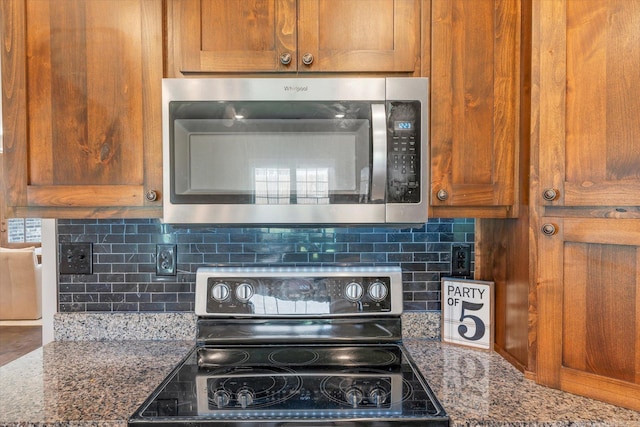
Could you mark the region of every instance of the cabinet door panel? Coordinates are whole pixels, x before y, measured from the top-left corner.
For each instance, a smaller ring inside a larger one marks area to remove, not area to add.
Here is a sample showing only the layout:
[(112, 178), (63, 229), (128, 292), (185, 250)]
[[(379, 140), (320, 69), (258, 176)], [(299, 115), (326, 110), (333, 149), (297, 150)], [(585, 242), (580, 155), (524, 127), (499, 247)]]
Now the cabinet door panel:
[(516, 178), (520, 139), (519, 118), (520, 50), (521, 6), (519, 1), (483, 0), (470, 2), (463, 0), (433, 0), (432, 5), (432, 104), (431, 152), (432, 180), (431, 203), (435, 212), (446, 207), (470, 207), (469, 216), (484, 216), (484, 208), (496, 208), (489, 216), (509, 216), (509, 211), (516, 203)]
[(554, 110), (554, 134), (548, 136), (565, 142), (565, 150), (558, 152), (541, 152), (541, 182), (544, 188), (554, 188), (559, 190), (560, 197), (546, 204), (565, 206), (640, 206), (640, 145), (637, 140), (640, 133), (640, 96), (640, 80), (634, 71), (640, 69), (640, 2), (624, 0), (592, 2), (572, 1), (559, 2), (549, 10), (550, 24), (557, 29), (545, 41), (554, 53), (548, 64), (551, 72), (544, 77), (541, 92), (547, 105)]
[[(298, 67), (299, 71), (311, 71), (318, 72), (327, 71), (356, 72), (360, 71), (389, 72), (414, 72), (419, 60), (420, 2), (415, 0), (298, 0), (299, 9), (298, 18), (299, 22)], [(308, 53), (312, 54), (314, 59), (308, 66), (303, 63), (303, 56)]]
[[(295, 70), (296, 58), (296, 0), (173, 0), (168, 3), (168, 11), (170, 28), (169, 39), (169, 49), (179, 61), (168, 68), (172, 76), (177, 77), (186, 73), (209, 72), (266, 72)], [(281, 64), (279, 57), (288, 52), (292, 57), (290, 64)]]
[[(637, 29), (640, 23), (640, 0), (602, 0), (586, 2), (579, 0), (533, 1), (532, 118), (532, 207), (533, 267), (536, 278), (536, 299), (532, 305), (532, 318), (536, 325), (536, 377), (540, 383), (633, 409), (640, 410), (640, 292), (640, 220), (637, 215), (640, 204), (640, 119), (639, 115), (640, 83), (628, 71), (640, 67), (640, 42)], [(539, 230), (547, 224), (556, 224), (557, 234), (545, 236)]]
[[(49, 31), (40, 37), (27, 37), (27, 50), (34, 53), (28, 57), (28, 93), (35, 94), (50, 111), (50, 120), (35, 120), (48, 116), (46, 109), (28, 110), (30, 133), (41, 135), (41, 139), (29, 145), (31, 177), (29, 185), (73, 185), (78, 183), (98, 185), (143, 184), (143, 145), (136, 141), (142, 141), (142, 97), (130, 95), (142, 93), (142, 45), (140, 27), (140, 5), (136, 2), (122, 2), (117, 8), (97, 2), (80, 2), (70, 7), (67, 1), (49, 3), (49, 16), (43, 16), (49, 25)], [(41, 7), (41, 2), (27, 2), (27, 18), (32, 17), (32, 11)], [(40, 76), (47, 76), (50, 83), (43, 88), (38, 81)], [(30, 19), (33, 27), (40, 27), (41, 21)], [(39, 161), (39, 153), (44, 151), (45, 162)], [(46, 53), (41, 55), (43, 45)]]
[(538, 368), (538, 379), (545, 384), (557, 386), (567, 391), (592, 397), (639, 410), (640, 402), (634, 398), (640, 391), (640, 296), (640, 219), (580, 219), (544, 218), (545, 223), (555, 223), (559, 231), (556, 235), (540, 238), (541, 277), (538, 282), (539, 294), (539, 327)]
[[(2, 15), (13, 23), (5, 27), (5, 38), (11, 42), (3, 57), (3, 78), (8, 90), (2, 92), (8, 109), (3, 114), (6, 119), (5, 182), (11, 182), (7, 196), (9, 215), (50, 217), (123, 216), (158, 216), (162, 213), (159, 200), (147, 200), (145, 193), (161, 189), (160, 95), (162, 72), (162, 12), (161, 5), (152, 0), (139, 0), (90, 2), (77, 0), (49, 1), (3, 2)], [(24, 116), (24, 122), (12, 120), (16, 116)]]

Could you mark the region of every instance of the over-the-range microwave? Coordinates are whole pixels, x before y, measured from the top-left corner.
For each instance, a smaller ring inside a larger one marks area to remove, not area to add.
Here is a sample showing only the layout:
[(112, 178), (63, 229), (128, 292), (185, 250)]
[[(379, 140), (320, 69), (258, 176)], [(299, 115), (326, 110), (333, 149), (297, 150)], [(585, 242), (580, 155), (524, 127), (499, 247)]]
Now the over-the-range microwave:
[(428, 203), (428, 101), (429, 87), (427, 78), (184, 78), (163, 80), (163, 222), (178, 224), (182, 223), (290, 226), (403, 224), (419, 224), (427, 221)]

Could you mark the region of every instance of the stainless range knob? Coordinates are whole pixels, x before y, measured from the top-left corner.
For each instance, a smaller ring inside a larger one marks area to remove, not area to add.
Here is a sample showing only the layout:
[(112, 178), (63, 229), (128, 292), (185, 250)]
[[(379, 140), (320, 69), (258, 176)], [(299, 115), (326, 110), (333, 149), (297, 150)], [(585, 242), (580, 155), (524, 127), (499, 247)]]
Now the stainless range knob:
[(359, 389), (355, 387), (350, 387), (345, 393), (345, 398), (347, 402), (355, 408), (356, 408), (361, 401), (362, 401), (363, 395), (362, 391)]
[(238, 285), (235, 290), (235, 295), (238, 300), (242, 302), (246, 302), (253, 296), (254, 292), (252, 285), (248, 283), (244, 282)]
[(357, 302), (361, 299), (364, 292), (363, 286), (357, 282), (349, 282), (345, 287), (345, 295), (346, 299), (353, 302)]
[(246, 389), (242, 389), (238, 391), (237, 396), (237, 400), (241, 407), (244, 409), (251, 405), (252, 405), (254, 399), (253, 398), (253, 394), (250, 390)]
[(384, 390), (378, 387), (377, 387), (372, 390), (371, 390), (369, 394), (369, 398), (375, 405), (379, 407), (380, 406), (386, 401), (387, 397), (387, 392)]
[(230, 400), (230, 396), (228, 392), (224, 390), (218, 390), (214, 392), (213, 397), (213, 401), (216, 405), (218, 408), (222, 408), (228, 405)]
[(381, 301), (385, 299), (388, 293), (387, 287), (384, 283), (380, 282), (374, 282), (369, 286), (368, 293), (371, 298), (375, 301)]
[(211, 289), (211, 297), (215, 300), (219, 302), (224, 301), (229, 298), (231, 292), (229, 285), (223, 282), (219, 282), (214, 285)]

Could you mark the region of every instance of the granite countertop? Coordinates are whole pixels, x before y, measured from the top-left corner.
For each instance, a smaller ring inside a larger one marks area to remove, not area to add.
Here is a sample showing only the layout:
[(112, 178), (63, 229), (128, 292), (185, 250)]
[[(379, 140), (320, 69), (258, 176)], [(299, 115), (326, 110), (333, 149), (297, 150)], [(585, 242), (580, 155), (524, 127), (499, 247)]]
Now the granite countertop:
[[(129, 417), (193, 345), (192, 341), (131, 341), (55, 341), (0, 368), (0, 426), (68, 425), (75, 426), (125, 426)], [(430, 340), (408, 339), (404, 343), (450, 416), (452, 426), (532, 426), (536, 427), (577, 426), (640, 426), (640, 413), (540, 386), (528, 380), (499, 355), (488, 351), (471, 349)]]

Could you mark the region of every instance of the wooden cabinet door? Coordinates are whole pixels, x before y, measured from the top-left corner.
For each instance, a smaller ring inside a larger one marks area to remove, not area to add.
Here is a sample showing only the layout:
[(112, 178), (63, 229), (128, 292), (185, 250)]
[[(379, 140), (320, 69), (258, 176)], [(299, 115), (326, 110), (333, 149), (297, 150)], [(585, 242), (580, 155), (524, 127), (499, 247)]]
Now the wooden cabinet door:
[[(297, 33), (296, 14), (296, 0), (172, 0), (167, 3), (169, 62), (168, 72), (170, 77), (178, 77), (190, 73), (213, 72), (267, 72), (295, 70), (297, 61), (296, 42)], [(289, 62), (281, 61), (281, 56), (289, 54)]]
[(535, 328), (536, 378), (539, 383), (640, 411), (640, 291), (640, 98), (640, 82), (637, 78), (640, 61), (638, 30), (640, 22), (640, 0), (602, 0), (586, 2), (579, 0), (537, 0), (532, 6), (532, 165), (531, 208), (532, 264), (536, 279), (531, 322)]
[(537, 377), (539, 383), (640, 411), (640, 287), (640, 219), (620, 219), (543, 217), (543, 225), (553, 225), (557, 232), (553, 235), (540, 237), (538, 254), (539, 270), (537, 286), (538, 308)]
[(168, 77), (178, 77), (192, 73), (281, 72), (393, 72), (412, 73), (419, 68), (420, 48), (420, 0), (170, 0), (167, 7), (168, 51)]
[(298, 70), (314, 72), (400, 72), (413, 73), (418, 67), (420, 55), (420, 1), (414, 0), (298, 0)]
[(96, 1), (74, 0), (8, 0), (1, 3), (4, 48), (2, 54), (5, 183), (7, 187), (6, 199), (11, 216), (62, 217), (161, 216), (160, 193), (162, 180), (161, 141), (162, 4), (154, 0), (114, 0)]
[(640, 39), (638, 29), (640, 25), (640, 0), (605, 0), (589, 2), (573, 0), (540, 2), (539, 15), (544, 17), (539, 28), (539, 35), (541, 56), (533, 71), (539, 70), (540, 105), (546, 109), (540, 112), (541, 123), (540, 178), (542, 193), (537, 196), (543, 204), (550, 206), (618, 206), (625, 211), (627, 207), (640, 215), (640, 77)]
[(520, 122), (520, 80), (523, 69), (521, 62), (521, 2), (517, 0), (432, 0), (431, 96), (431, 205), (434, 216), (509, 217), (516, 214), (512, 210), (519, 200), (517, 184), (520, 171), (519, 164), (521, 140), (526, 141)]

